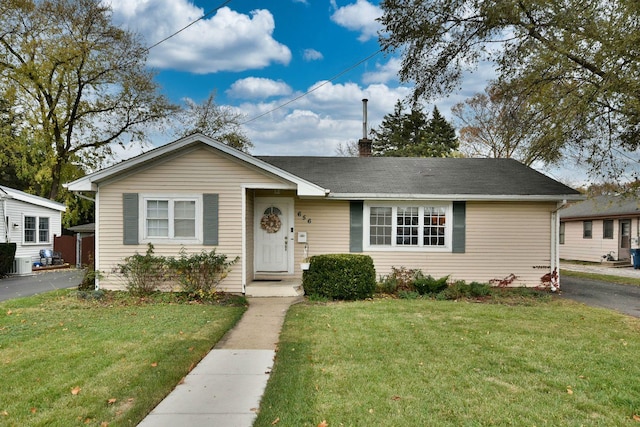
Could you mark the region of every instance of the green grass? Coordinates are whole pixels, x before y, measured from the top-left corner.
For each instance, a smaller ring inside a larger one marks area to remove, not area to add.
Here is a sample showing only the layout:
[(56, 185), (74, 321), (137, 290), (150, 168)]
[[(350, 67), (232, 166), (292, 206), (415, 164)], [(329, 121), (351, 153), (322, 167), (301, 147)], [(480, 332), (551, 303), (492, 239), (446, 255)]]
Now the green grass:
[(132, 300), (128, 298), (113, 299), (106, 303), (77, 299), (75, 292), (66, 290), (0, 303), (0, 426), (120, 426), (135, 425), (172, 390), (187, 373), (240, 318), (246, 307), (182, 303), (169, 296), (163, 296), (157, 301)]
[(580, 272), (561, 269), (561, 276), (568, 276), (573, 277), (590, 279), (604, 281), (611, 283), (629, 285), (640, 286), (640, 279), (627, 277), (594, 273)]
[(316, 426), (324, 420), (331, 426), (507, 426), (610, 426), (639, 425), (634, 419), (640, 412), (640, 365), (637, 360), (640, 349), (640, 321), (607, 310), (591, 308), (569, 301), (550, 299), (519, 303), (487, 304), (451, 301), (378, 299), (363, 302), (295, 305), (289, 310), (281, 336), (275, 365), (264, 396), (255, 426)]

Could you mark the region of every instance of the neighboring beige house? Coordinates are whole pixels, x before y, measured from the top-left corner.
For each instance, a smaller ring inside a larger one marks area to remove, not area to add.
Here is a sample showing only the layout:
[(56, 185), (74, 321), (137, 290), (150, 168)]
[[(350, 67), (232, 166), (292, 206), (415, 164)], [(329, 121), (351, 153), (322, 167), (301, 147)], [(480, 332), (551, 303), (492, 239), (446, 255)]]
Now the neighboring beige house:
[(562, 259), (596, 262), (609, 261), (631, 261), (630, 248), (638, 248), (637, 243), (640, 232), (640, 206), (636, 197), (610, 196), (605, 196), (596, 197), (570, 205), (560, 211), (560, 255)]
[(156, 254), (176, 256), (182, 247), (191, 252), (213, 249), (239, 261), (221, 285), (226, 291), (249, 294), (263, 280), (300, 281), (302, 273), (300, 266), (306, 250), (310, 256), (331, 253), (364, 253), (373, 258), (378, 276), (390, 273), (392, 267), (418, 268), (435, 277), (450, 275), (451, 280), (484, 281), (516, 275), (515, 286), (535, 286), (541, 284), (541, 278), (558, 267), (558, 209), (564, 201), (581, 199), (578, 192), (514, 160), (504, 159), (337, 157), (257, 157), (241, 152), (197, 133), (67, 184), (71, 191), (96, 193), (96, 268), (104, 274), (98, 285), (105, 288), (121, 288), (123, 284), (117, 273), (117, 265), (130, 255), (145, 252), (148, 243), (153, 243)]

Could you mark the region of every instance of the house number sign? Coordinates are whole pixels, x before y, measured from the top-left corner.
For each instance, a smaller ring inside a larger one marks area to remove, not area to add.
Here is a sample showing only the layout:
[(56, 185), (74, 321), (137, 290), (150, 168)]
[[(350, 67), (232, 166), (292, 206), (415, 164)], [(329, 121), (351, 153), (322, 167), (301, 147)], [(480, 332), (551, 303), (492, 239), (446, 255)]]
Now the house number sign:
[(305, 221), (309, 224), (313, 223), (312, 222), (311, 218), (307, 218), (307, 216), (306, 215), (301, 212), (303, 211), (298, 211), (296, 215), (304, 221)]

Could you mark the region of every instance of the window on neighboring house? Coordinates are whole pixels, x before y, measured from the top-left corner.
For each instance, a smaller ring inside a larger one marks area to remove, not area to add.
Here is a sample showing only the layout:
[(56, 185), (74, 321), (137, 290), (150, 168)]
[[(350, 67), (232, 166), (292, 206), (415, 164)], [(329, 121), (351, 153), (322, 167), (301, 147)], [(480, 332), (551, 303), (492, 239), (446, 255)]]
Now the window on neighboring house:
[(565, 242), (565, 223), (563, 222), (560, 223), (559, 232), (559, 244), (564, 244)]
[(26, 216), (24, 218), (23, 237), (25, 243), (50, 243), (50, 222), (48, 217)]
[(591, 239), (592, 237), (592, 221), (583, 221), (583, 238), (587, 239)]
[(365, 228), (368, 232), (368, 246), (372, 249), (385, 247), (446, 249), (450, 247), (451, 221), (449, 217), (451, 213), (450, 205), (443, 204), (423, 205), (400, 205), (388, 203), (372, 203), (366, 205), (365, 217), (368, 222)]
[(603, 223), (603, 238), (606, 239), (613, 239), (614, 231), (614, 221), (612, 220), (604, 220)]
[(143, 198), (144, 202), (144, 220), (145, 239), (181, 239), (192, 240), (198, 238), (199, 229), (196, 225), (198, 220), (197, 207), (200, 199), (184, 197), (164, 198), (150, 196)]

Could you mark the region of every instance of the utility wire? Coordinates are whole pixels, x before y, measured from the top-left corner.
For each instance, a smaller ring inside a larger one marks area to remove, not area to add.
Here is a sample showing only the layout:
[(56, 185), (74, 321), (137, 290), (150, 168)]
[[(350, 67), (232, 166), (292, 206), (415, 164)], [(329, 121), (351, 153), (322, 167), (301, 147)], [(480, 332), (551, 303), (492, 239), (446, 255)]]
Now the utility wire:
[(247, 124), (274, 112), (304, 97), (310, 94), (325, 85), (335, 80), (358, 66), (364, 62), (374, 57), (380, 53), (383, 49), (379, 49), (379, 50), (370, 55), (351, 66), (339, 73), (333, 77), (314, 87), (308, 91), (278, 106), (270, 110), (252, 118), (240, 124), (241, 126)]
[(207, 18), (218, 11), (220, 9), (225, 6), (231, 2), (231, 0), (225, 0), (222, 4), (207, 12), (199, 18), (191, 22), (177, 31), (171, 34), (163, 39), (148, 47), (143, 52), (147, 52), (157, 46), (172, 38), (190, 27), (196, 23), (202, 20)]

